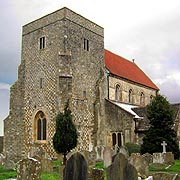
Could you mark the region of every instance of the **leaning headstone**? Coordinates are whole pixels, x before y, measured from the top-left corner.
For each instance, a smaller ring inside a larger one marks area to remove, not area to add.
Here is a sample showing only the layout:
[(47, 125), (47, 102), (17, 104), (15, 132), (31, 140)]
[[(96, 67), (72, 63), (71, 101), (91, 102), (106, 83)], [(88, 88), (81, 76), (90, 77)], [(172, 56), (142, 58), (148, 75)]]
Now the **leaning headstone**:
[(146, 153), (142, 155), (148, 162), (149, 164), (153, 162), (153, 157), (150, 153)]
[(112, 164), (112, 156), (113, 152), (111, 148), (109, 147), (105, 147), (103, 153), (104, 167), (106, 168)]
[(86, 180), (87, 178), (87, 163), (84, 157), (81, 153), (77, 152), (78, 153), (74, 153), (67, 161), (66, 165), (64, 169), (64, 180)]
[(41, 163), (37, 160), (33, 158), (29, 158), (28, 156), (28, 158), (21, 160), (18, 162), (17, 171), (17, 179), (20, 180), (30, 180), (34, 179), (37, 180), (41, 180), (41, 174), (42, 172)]
[(124, 154), (127, 159), (129, 158), (129, 153), (126, 147), (125, 146), (121, 146), (119, 149), (119, 153), (120, 153)]
[(82, 150), (84, 151), (80, 151), (81, 155), (82, 153), (85, 158), (88, 164), (88, 166), (95, 165), (95, 155), (93, 151), (89, 152), (90, 151)]
[(173, 174), (162, 172), (156, 172), (158, 173), (154, 173), (153, 176), (153, 180), (178, 180), (178, 174)]
[(175, 163), (174, 156), (172, 152), (167, 152), (163, 154), (164, 163), (169, 165), (173, 165)]
[(130, 164), (132, 164), (136, 169), (138, 173), (138, 176), (144, 179), (148, 177), (149, 175), (149, 164), (147, 160), (142, 156), (138, 153), (136, 154), (137, 153), (132, 153), (129, 159)]
[(107, 169), (107, 179), (110, 180), (137, 180), (138, 178), (137, 169), (136, 171), (135, 167), (130, 164), (123, 154), (119, 153), (118, 153), (115, 158), (112, 164), (113, 165), (110, 165)]
[(0, 166), (3, 165), (6, 157), (2, 154), (0, 154)]
[(16, 163), (14, 161), (10, 160), (5, 160), (4, 164), (3, 164), (5, 168), (5, 169), (10, 170), (17, 168), (16, 167)]
[(31, 157), (37, 160), (41, 163), (42, 169), (43, 172), (47, 172), (48, 173), (53, 172), (53, 161), (51, 159), (45, 158), (41, 158), (40, 156), (36, 155), (35, 156)]

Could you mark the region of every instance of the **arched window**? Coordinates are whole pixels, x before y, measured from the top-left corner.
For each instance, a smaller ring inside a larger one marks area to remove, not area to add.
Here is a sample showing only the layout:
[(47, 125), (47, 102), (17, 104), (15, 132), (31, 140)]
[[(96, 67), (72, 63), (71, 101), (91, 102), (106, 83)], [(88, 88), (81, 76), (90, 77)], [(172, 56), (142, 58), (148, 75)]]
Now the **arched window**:
[(145, 105), (145, 97), (143, 92), (141, 92), (140, 95), (140, 105)]
[(41, 111), (40, 111), (36, 114), (35, 119), (35, 123), (34, 121), (35, 128), (34, 139), (37, 140), (46, 140), (47, 130), (47, 121), (45, 117), (45, 114)]
[(131, 103), (132, 103), (132, 89), (129, 90), (128, 98), (128, 102)]
[(121, 132), (113, 132), (112, 135), (112, 146), (115, 147), (115, 145), (118, 145), (118, 147), (121, 147), (122, 143), (121, 134)]
[(121, 137), (121, 133), (118, 133), (118, 146), (120, 147), (122, 144)]
[(151, 95), (150, 98), (150, 103), (153, 99), (153, 95)]
[(116, 144), (116, 133), (113, 133), (112, 136), (112, 142), (113, 148)]
[(115, 100), (118, 101), (119, 100), (120, 92), (120, 85), (116, 85), (115, 90)]

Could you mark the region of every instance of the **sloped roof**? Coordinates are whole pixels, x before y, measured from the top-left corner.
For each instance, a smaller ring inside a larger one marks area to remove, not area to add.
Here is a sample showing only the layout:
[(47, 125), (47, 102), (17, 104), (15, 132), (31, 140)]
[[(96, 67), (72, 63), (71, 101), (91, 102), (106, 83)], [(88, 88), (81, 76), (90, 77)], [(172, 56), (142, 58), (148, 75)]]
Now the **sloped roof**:
[(123, 109), (127, 112), (134, 116), (135, 118), (139, 118), (140, 119), (141, 118), (137, 113), (132, 110), (134, 108), (138, 107), (138, 106), (127, 104), (122, 103), (118, 102), (114, 102), (116, 101), (112, 102), (113, 103), (117, 105), (117, 106), (122, 108)]
[(110, 72), (111, 73), (115, 75), (129, 80), (154, 89), (156, 90), (160, 90), (159, 89), (151, 80), (135, 63), (128, 60), (109, 51), (105, 49), (105, 65), (106, 67)]

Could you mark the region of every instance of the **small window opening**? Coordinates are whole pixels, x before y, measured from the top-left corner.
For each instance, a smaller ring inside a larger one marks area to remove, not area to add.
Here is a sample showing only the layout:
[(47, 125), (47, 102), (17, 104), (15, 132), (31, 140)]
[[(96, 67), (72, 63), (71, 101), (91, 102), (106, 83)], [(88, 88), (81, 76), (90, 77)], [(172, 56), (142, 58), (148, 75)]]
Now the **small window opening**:
[(45, 47), (45, 37), (41, 37), (40, 40), (40, 49), (44, 49)]
[(42, 89), (43, 83), (43, 78), (40, 78), (40, 89)]
[(86, 91), (83, 91), (83, 98), (86, 98)]
[(129, 103), (132, 103), (132, 89), (130, 89), (129, 92), (128, 99)]
[(89, 51), (89, 40), (84, 38), (84, 50)]

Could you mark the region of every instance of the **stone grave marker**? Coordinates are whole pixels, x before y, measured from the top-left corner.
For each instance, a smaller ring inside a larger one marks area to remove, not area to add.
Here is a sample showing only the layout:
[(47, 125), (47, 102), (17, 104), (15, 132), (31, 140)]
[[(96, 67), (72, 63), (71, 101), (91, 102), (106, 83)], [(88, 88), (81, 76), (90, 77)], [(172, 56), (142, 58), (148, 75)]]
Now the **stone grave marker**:
[(158, 173), (154, 173), (153, 176), (153, 180), (178, 180), (178, 174), (172, 174), (164, 172), (156, 172)]
[(91, 168), (91, 173), (89, 178), (88, 176), (88, 180), (104, 180), (104, 170), (102, 169), (93, 168), (92, 170)]
[(9, 170), (17, 168), (16, 167), (16, 163), (14, 161), (10, 160), (5, 160), (3, 166), (4, 164), (5, 169)]
[(47, 158), (43, 158), (37, 155), (33, 156), (33, 158), (37, 160), (41, 163), (42, 169), (43, 172), (47, 172), (48, 173), (53, 172), (53, 161), (52, 160)]
[(153, 157), (150, 153), (146, 153), (142, 155), (148, 162), (149, 164), (153, 162)]
[(0, 166), (3, 165), (6, 158), (3, 154), (0, 154)]
[(62, 180), (86, 180), (87, 178), (87, 167), (88, 169), (87, 163), (84, 157), (81, 153), (77, 152), (78, 153), (74, 153), (67, 161), (66, 165), (64, 169), (64, 179)]
[(129, 153), (126, 147), (125, 146), (121, 146), (119, 149), (119, 153), (120, 153), (124, 154), (127, 159), (129, 158)]
[(90, 151), (82, 150), (84, 151), (80, 151), (81, 155), (82, 153), (85, 158), (88, 164), (88, 166), (93, 165), (95, 165), (95, 155), (93, 151), (89, 152)]
[(37, 180), (41, 180), (41, 174), (42, 172), (41, 163), (36, 159), (28, 157), (29, 158), (24, 159), (19, 161), (17, 167), (17, 179), (20, 180), (33, 180), (33, 179)]
[(149, 164), (147, 160), (142, 156), (138, 153), (132, 153), (129, 159), (129, 163), (133, 165), (136, 169), (138, 173), (138, 176), (144, 179), (148, 177), (149, 175)]
[(113, 150), (109, 147), (105, 147), (103, 153), (104, 167), (106, 168), (112, 164), (112, 160)]
[(163, 153), (166, 153), (166, 148), (167, 144), (164, 140), (163, 143), (160, 144), (163, 146)]
[(174, 159), (174, 154), (173, 156), (172, 152), (168, 152), (164, 153), (153, 153), (153, 163), (157, 163), (162, 164), (170, 165), (174, 164), (175, 160)]
[(136, 180), (138, 179), (138, 175), (137, 171), (134, 166), (131, 165), (122, 153), (118, 153), (115, 158), (112, 164), (113, 165), (110, 165), (107, 169), (107, 179), (110, 180)]
[(97, 146), (95, 147), (96, 157), (96, 161), (102, 161), (103, 159), (103, 154), (104, 146)]
[(169, 165), (173, 165), (175, 163), (174, 154), (171, 152), (165, 152), (167, 153), (163, 154), (164, 163)]

